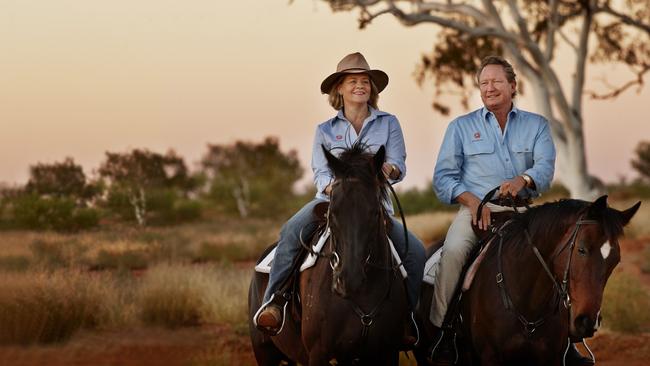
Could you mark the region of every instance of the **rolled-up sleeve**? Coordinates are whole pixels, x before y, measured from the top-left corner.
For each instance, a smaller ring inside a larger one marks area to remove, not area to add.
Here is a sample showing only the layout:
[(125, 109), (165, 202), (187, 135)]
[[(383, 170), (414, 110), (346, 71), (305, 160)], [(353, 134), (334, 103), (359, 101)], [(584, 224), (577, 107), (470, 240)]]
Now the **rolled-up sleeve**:
[(329, 185), (333, 177), (328, 165), (326, 158), (322, 150), (321, 145), (325, 146), (325, 140), (319, 127), (317, 127), (315, 134), (312, 152), (312, 159), (311, 164), (314, 177), (314, 182), (318, 193), (324, 193), (325, 188)]
[(448, 204), (452, 204), (457, 197), (468, 189), (461, 183), (461, 171), (463, 160), (462, 142), (458, 133), (455, 121), (448, 125), (438, 156), (433, 177), (433, 189), (439, 200)]
[(533, 167), (524, 172), (531, 177), (535, 183), (536, 189), (539, 193), (549, 189), (554, 175), (556, 152), (550, 131), (549, 125), (547, 120), (542, 118), (543, 120), (539, 131), (536, 138), (533, 150)]
[(397, 118), (391, 114), (389, 122), (389, 135), (386, 148), (386, 157), (385, 161), (396, 166), (399, 170), (401, 172), (399, 177), (394, 180), (390, 179), (390, 183), (396, 183), (402, 181), (406, 175), (407, 168), (405, 163), (406, 157), (406, 152), (403, 134), (400, 124)]

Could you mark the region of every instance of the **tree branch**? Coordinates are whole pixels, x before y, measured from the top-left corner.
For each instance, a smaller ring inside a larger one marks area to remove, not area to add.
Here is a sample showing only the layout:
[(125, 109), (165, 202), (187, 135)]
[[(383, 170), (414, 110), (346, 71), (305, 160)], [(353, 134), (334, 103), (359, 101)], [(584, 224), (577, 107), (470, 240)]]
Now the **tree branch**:
[(549, 25), (548, 30), (546, 37), (545, 59), (549, 62), (553, 59), (555, 46), (555, 34), (558, 28), (557, 18), (558, 16), (558, 0), (550, 0), (550, 12), (548, 20)]
[[(393, 1), (390, 1), (386, 8), (375, 13), (371, 13), (366, 9), (362, 9), (362, 16), (359, 21), (362, 29), (374, 19), (384, 14), (391, 14), (397, 18), (401, 23), (407, 26), (413, 26), (422, 23), (434, 23), (444, 27), (455, 29), (468, 35), (473, 37), (490, 36), (494, 36), (503, 39), (514, 41), (518, 41), (516, 36), (501, 29), (489, 26), (474, 26), (458, 21), (430, 14), (426, 11), (422, 11), (411, 13), (406, 13), (395, 5)], [(359, 4), (358, 0), (354, 2)]]
[(574, 80), (572, 98), (572, 104), (575, 114), (582, 110), (582, 100), (585, 78), (585, 72), (588, 49), (589, 36), (593, 19), (592, 9), (595, 7), (595, 0), (589, 0), (586, 7), (579, 39), (574, 75)]
[(482, 23), (487, 16), (487, 15), (475, 7), (467, 4), (461, 3), (459, 4), (447, 2), (448, 3), (434, 2), (428, 2), (424, 3), (420, 2), (416, 2), (415, 7), (420, 11), (435, 11), (447, 13), (456, 13), (464, 15), (472, 18)]
[(612, 99), (616, 97), (621, 94), (628, 89), (638, 84), (639, 90), (644, 86), (644, 82), (643, 78), (645, 74), (650, 70), (650, 65), (645, 65), (641, 71), (637, 72), (637, 78), (626, 83), (618, 87), (612, 87), (612, 89), (609, 93), (603, 94), (598, 94), (593, 91), (584, 91), (589, 95), (591, 99), (597, 100), (601, 100)]
[(610, 15), (620, 20), (621, 22), (634, 27), (647, 33), (650, 34), (650, 24), (643, 23), (642, 21), (633, 18), (625, 14), (619, 12), (615, 10), (610, 7), (608, 1), (604, 5), (595, 9), (596, 12), (602, 12)]
[(566, 43), (577, 53), (578, 51), (578, 46), (566, 36), (562, 30), (563, 29), (558, 29), (558, 31), (557, 31)]

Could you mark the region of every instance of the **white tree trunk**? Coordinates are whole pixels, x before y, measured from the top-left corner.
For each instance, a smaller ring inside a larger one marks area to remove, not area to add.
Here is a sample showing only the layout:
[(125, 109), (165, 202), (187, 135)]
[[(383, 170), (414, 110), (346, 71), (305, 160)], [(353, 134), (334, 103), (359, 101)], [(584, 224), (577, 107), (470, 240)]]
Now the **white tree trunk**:
[(131, 191), (130, 201), (134, 209), (134, 213), (139, 226), (146, 226), (146, 196), (143, 188), (138, 186), (138, 191), (136, 192)]
[(551, 129), (557, 153), (556, 164), (556, 172), (555, 177), (559, 181), (568, 189), (572, 198), (588, 200), (593, 200), (605, 191), (601, 184), (598, 184), (598, 180), (589, 175), (587, 169), (583, 133), (582, 129), (572, 132), (568, 130), (566, 123), (559, 123), (555, 117), (551, 105), (551, 101), (552, 97), (547, 89), (541, 79), (527, 78), (531, 87), (539, 113), (545, 116), (551, 124)]
[(240, 180), (241, 182), (241, 186), (235, 186), (233, 189), (233, 195), (236, 201), (238, 210), (240, 214), (240, 217), (245, 218), (249, 215), (248, 208), (250, 204), (250, 191), (248, 182), (243, 176)]

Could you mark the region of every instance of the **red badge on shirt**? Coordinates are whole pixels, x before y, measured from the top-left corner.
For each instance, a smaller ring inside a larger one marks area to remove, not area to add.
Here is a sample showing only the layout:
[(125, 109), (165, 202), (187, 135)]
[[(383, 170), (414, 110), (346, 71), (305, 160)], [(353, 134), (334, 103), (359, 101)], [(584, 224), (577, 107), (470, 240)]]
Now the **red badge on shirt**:
[(341, 135), (336, 135), (336, 139), (339, 140), (340, 140), (344, 137)]
[(475, 132), (474, 134), (474, 138), (477, 139), (479, 139), (481, 136), (480, 132)]

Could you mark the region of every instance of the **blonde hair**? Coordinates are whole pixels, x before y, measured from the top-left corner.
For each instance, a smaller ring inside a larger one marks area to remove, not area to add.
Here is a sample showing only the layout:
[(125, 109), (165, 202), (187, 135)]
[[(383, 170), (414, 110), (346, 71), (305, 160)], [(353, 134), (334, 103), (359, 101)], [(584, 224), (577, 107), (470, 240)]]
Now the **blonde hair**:
[[(328, 101), (331, 106), (337, 111), (343, 109), (344, 103), (342, 95), (338, 93), (338, 88), (341, 84), (347, 74), (342, 74), (339, 78), (334, 84), (329, 93), (328, 97)], [(378, 109), (377, 103), (379, 96), (379, 91), (372, 78), (368, 75), (370, 80), (371, 88), (370, 96), (368, 102), (371, 107)]]

